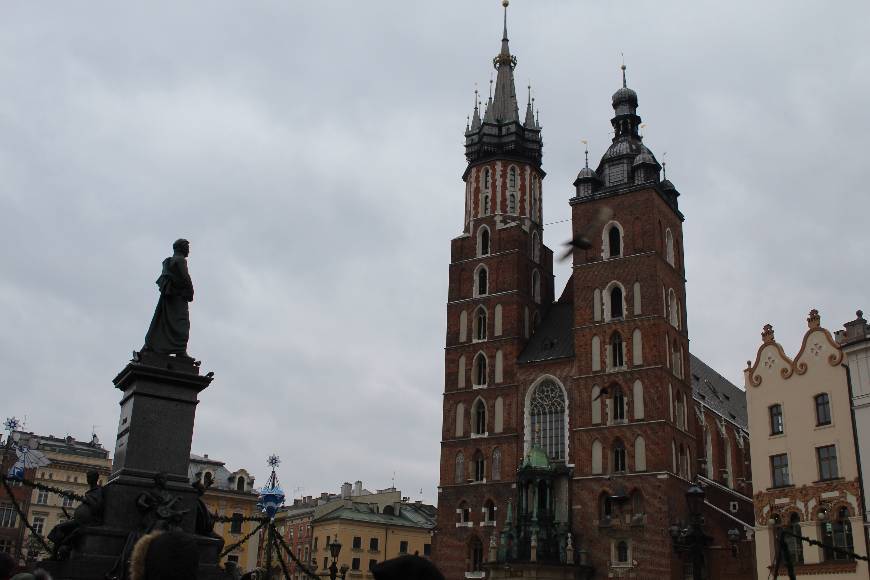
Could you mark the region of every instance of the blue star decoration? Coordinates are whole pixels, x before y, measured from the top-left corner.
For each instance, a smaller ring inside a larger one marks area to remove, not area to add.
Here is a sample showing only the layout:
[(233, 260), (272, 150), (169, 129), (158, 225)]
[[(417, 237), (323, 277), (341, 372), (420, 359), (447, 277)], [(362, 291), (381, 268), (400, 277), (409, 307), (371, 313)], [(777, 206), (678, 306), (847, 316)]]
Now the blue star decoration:
[(281, 463), (280, 457), (274, 454), (269, 456), (269, 457), (266, 463), (274, 469)]
[(20, 421), (15, 417), (10, 417), (5, 420), (4, 425), (5, 430), (11, 433), (12, 432), (17, 430), (20, 426)]

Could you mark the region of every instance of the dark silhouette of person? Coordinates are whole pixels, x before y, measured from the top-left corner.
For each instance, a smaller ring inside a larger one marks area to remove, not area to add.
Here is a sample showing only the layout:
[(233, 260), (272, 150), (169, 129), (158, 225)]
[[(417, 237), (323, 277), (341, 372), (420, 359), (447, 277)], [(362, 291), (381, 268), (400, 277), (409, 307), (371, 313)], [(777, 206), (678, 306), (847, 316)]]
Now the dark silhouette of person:
[(416, 555), (405, 555), (379, 563), (372, 567), (371, 572), (376, 580), (444, 580), (444, 576), (430, 560)]
[(145, 338), (145, 343), (142, 350), (167, 355), (174, 354), (181, 357), (190, 358), (187, 354), (190, 328), (189, 302), (193, 301), (194, 291), (187, 264), (190, 246), (188, 240), (180, 239), (173, 243), (173, 255), (163, 260), (161, 274), (156, 282), (161, 293), (149, 328)]
[(198, 575), (199, 561), (199, 551), (195, 540), (191, 535), (176, 531), (165, 532), (157, 531), (148, 534), (139, 539), (134, 547), (130, 562), (130, 580), (196, 580)]

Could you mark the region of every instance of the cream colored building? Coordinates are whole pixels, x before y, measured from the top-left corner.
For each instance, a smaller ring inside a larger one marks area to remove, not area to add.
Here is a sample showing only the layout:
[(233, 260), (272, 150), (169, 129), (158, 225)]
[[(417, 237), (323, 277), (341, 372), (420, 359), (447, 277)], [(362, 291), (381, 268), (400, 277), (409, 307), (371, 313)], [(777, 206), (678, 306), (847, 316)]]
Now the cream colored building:
[[(755, 360), (745, 371), (755, 509), (755, 541), (758, 578), (767, 578), (776, 556), (776, 531), (780, 528), (862, 555), (867, 555), (862, 502), (847, 372), (842, 351), (828, 331), (821, 326), (818, 311), (812, 310), (799, 352), (792, 360), (776, 340), (771, 325), (765, 326)], [(830, 579), (868, 578), (867, 563), (834, 551), (789, 539), (789, 546), (795, 558), (797, 576), (812, 576), (814, 580)]]
[[(74, 492), (79, 495), (84, 495), (88, 488), (86, 475), (88, 471), (95, 470), (100, 474), (99, 483), (104, 484), (111, 471), (112, 462), (109, 451), (103, 448), (95, 434), (89, 441), (79, 441), (70, 436), (64, 437), (45, 436), (26, 432), (20, 432), (19, 444), (41, 451), (51, 463), (35, 470), (35, 479), (37, 483)], [(37, 531), (46, 536), (54, 526), (70, 518), (79, 503), (54, 493), (38, 490), (34, 488), (32, 492), (31, 503), (28, 519)], [(35, 548), (39, 545), (27, 539), (24, 544)], [(40, 556), (44, 556), (45, 552), (39, 552)]]
[(369, 495), (335, 500), (316, 508), (312, 524), (312, 567), (325, 574), (332, 561), (328, 545), (337, 539), (342, 544), (337, 566), (348, 566), (347, 578), (374, 578), (368, 570), (376, 563), (407, 554), (429, 557), (431, 553), (432, 534), (435, 524), (436, 507), (420, 502), (410, 502), (393, 488)]
[[(191, 483), (209, 478), (214, 482), (203, 495), (203, 500), (210, 512), (222, 516), (232, 517), (236, 516), (244, 518), (263, 515), (257, 506), (258, 496), (254, 488), (254, 478), (244, 469), (229, 472), (224, 462), (211, 458), (206, 454), (202, 456), (191, 454), (188, 472)], [(232, 550), (221, 560), (221, 564), (230, 561), (235, 562), (243, 573), (256, 568), (260, 534), (255, 534), (240, 546)], [(225, 540), (225, 549), (241, 540), (259, 524), (252, 521), (232, 521), (215, 523), (214, 531)]]

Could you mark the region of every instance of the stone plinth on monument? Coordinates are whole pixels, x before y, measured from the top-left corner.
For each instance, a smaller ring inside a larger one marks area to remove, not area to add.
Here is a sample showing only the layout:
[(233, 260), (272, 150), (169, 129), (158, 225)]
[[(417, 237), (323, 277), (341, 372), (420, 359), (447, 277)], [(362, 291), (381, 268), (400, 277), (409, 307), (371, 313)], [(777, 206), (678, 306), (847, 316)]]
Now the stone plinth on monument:
[[(173, 498), (172, 509), (177, 515), (172, 527), (191, 534), (195, 533), (197, 493), (189, 481), (187, 474), (198, 394), (211, 383), (212, 375), (200, 376), (199, 364), (188, 358), (143, 352), (137, 355), (112, 381), (123, 392), (112, 476), (103, 488), (104, 514), (102, 525), (82, 528), (72, 543), (69, 557), (61, 561), (50, 561), (43, 564), (57, 580), (102, 579), (109, 577), (125, 578), (129, 549), (138, 537), (161, 523), (143, 507), (155, 496)], [(211, 537), (196, 536), (200, 554), (200, 578), (226, 578), (217, 565), (221, 542)]]

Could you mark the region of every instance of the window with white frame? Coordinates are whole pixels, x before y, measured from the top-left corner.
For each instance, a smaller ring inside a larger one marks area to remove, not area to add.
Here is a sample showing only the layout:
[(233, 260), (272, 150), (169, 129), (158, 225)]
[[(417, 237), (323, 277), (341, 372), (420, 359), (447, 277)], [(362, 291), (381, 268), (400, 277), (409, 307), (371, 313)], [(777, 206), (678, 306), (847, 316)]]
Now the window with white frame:
[(488, 294), (488, 269), (484, 266), (480, 266), (477, 270), (475, 284), (475, 296), (484, 296)]
[(489, 229), (485, 225), (478, 230), (478, 256), (485, 256), (489, 255), (491, 251), (490, 242), (491, 242)]
[(473, 458), (474, 464), (474, 481), (478, 482), (482, 482), (486, 480), (485, 458), (483, 454), (480, 450), (477, 450)]
[(474, 386), (487, 386), (487, 359), (483, 353), (478, 353), (474, 360), (473, 377), (474, 375)]
[(474, 335), (475, 341), (483, 341), (487, 339), (487, 313), (485, 308), (482, 306), (476, 310), (474, 322)]
[(482, 399), (478, 399), (474, 405), (473, 415), (474, 419), (474, 433), (478, 435), (482, 435), (486, 433), (486, 405)]

